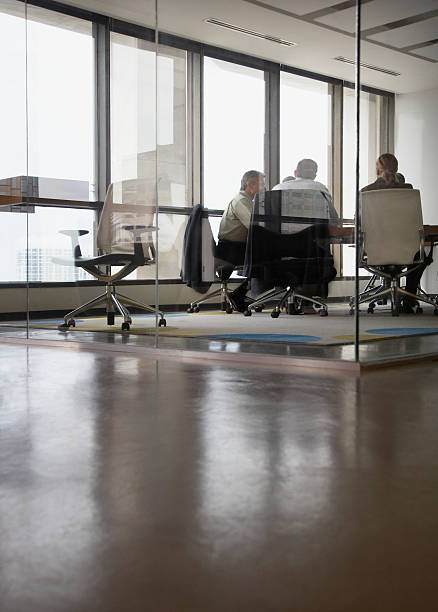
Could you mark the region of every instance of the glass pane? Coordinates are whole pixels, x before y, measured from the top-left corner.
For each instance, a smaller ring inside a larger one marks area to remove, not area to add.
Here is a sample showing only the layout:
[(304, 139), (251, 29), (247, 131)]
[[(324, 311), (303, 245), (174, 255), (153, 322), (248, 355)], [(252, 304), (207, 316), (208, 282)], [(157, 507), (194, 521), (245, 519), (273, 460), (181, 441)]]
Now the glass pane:
[(26, 336), (27, 280), (26, 261), (21, 259), (25, 254), (27, 238), (27, 221), (26, 208), (23, 204), (23, 197), (27, 195), (26, 106), (26, 28), (24, 3), (0, 0), (0, 70), (2, 86), (2, 94), (0, 98), (0, 132), (1, 136), (0, 155), (0, 223), (1, 231), (0, 256), (0, 334)]
[[(360, 185), (366, 185), (374, 181), (376, 176), (376, 160), (379, 154), (380, 125), (378, 96), (361, 91), (360, 126), (360, 152), (359, 181)], [(355, 121), (355, 94), (354, 89), (344, 87), (343, 116), (344, 125), (343, 136), (343, 216), (350, 219), (354, 218), (355, 194), (355, 130), (351, 128)]]
[(248, 170), (264, 170), (265, 97), (265, 86), (264, 75), (262, 71), (206, 57), (204, 61), (204, 207), (223, 210), (239, 189), (241, 177)]
[[(66, 208), (36, 207), (34, 214), (29, 214), (29, 256), (28, 261), (30, 282), (73, 282), (81, 280), (92, 280), (93, 277), (80, 267), (75, 267), (70, 237), (62, 233), (67, 230), (84, 230), (89, 232), (80, 239), (81, 250), (84, 256), (93, 256), (95, 235), (94, 229), (95, 223), (95, 212), (91, 210), (86, 210)], [(21, 268), (18, 273), (24, 273), (25, 251), (20, 252), (21, 260)]]
[(317, 180), (330, 187), (332, 181), (330, 167), (331, 141), (331, 101), (328, 84), (288, 73), (282, 72), (280, 78), (280, 180), (294, 175), (297, 164), (302, 158), (310, 158), (316, 161), (318, 166)]
[(29, 177), (35, 177), (32, 196), (47, 197), (80, 200), (96, 200), (95, 169), (95, 101), (94, 40), (91, 23), (28, 5), (27, 15), (28, 75), (28, 99)]
[[(158, 81), (158, 116), (156, 117), (155, 44), (120, 34), (111, 33), (111, 174), (113, 182), (140, 177), (155, 181), (156, 141), (158, 137), (159, 167), (158, 197), (161, 206), (187, 206), (191, 202), (187, 149), (187, 113), (186, 94), (187, 76), (185, 51), (160, 47), (160, 54), (157, 59)], [(157, 133), (156, 118), (159, 126)]]
[(111, 33), (111, 178), (112, 182), (138, 178), (145, 178), (153, 182), (155, 177), (156, 150), (155, 99), (155, 60), (154, 43), (119, 34)]

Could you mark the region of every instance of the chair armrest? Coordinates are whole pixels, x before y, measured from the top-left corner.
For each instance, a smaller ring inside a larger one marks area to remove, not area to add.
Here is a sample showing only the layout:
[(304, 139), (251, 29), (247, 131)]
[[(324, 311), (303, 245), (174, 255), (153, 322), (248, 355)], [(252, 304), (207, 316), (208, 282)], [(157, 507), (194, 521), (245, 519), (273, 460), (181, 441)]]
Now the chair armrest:
[(59, 233), (63, 234), (71, 238), (72, 250), (74, 258), (82, 256), (79, 242), (79, 237), (87, 234), (90, 232), (87, 230), (60, 230)]

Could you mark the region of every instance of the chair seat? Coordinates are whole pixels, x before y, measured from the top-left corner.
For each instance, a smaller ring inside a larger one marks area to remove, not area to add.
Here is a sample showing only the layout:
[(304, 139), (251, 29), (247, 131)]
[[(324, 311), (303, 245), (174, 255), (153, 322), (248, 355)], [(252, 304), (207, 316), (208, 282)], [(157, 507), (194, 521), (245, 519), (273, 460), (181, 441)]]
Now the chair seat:
[[(135, 262), (138, 263), (138, 258), (135, 254), (119, 253), (113, 253), (90, 258), (84, 257), (75, 257), (75, 266), (77, 267), (105, 265), (114, 266), (124, 266)], [(150, 260), (145, 258), (144, 263)]]

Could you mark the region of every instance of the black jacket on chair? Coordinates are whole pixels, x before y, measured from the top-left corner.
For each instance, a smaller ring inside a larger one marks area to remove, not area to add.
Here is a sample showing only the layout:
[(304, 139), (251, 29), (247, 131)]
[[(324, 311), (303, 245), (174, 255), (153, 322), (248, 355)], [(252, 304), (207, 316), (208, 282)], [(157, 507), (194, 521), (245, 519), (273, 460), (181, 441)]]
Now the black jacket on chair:
[(202, 258), (202, 209), (201, 205), (195, 205), (189, 217), (184, 235), (181, 277), (185, 283), (199, 293), (206, 293), (210, 288), (212, 283), (203, 281), (202, 276), (203, 265)]

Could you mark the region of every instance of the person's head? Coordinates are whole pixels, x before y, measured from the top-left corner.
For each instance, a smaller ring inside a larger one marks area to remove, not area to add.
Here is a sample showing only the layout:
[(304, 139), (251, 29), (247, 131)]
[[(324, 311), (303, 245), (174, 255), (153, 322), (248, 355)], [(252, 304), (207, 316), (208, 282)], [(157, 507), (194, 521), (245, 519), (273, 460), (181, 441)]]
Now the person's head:
[(242, 177), (241, 182), (241, 190), (246, 192), (252, 196), (253, 196), (263, 190), (265, 186), (265, 176), (262, 172), (251, 170), (246, 172)]
[(400, 182), (398, 176), (397, 172), (398, 168), (398, 160), (393, 154), (389, 153), (385, 153), (380, 155), (376, 162), (376, 171), (377, 177), (382, 178), (387, 184), (392, 183), (396, 183)]
[(301, 178), (314, 180), (317, 174), (318, 166), (314, 160), (310, 159), (303, 159), (298, 162), (295, 172), (296, 178)]

